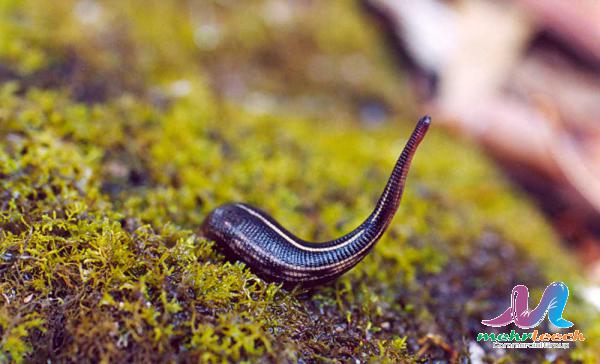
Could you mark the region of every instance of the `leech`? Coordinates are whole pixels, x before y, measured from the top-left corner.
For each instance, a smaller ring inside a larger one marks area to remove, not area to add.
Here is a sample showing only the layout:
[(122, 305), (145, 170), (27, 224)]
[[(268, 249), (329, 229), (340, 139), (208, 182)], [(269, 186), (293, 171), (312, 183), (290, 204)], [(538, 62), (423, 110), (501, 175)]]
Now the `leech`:
[(281, 283), (287, 286), (297, 285), (312, 286), (333, 280), (351, 269), (363, 259), (385, 232), (399, 206), (411, 160), (430, 125), (430, 118), (425, 116), (421, 118), (397, 161), (389, 179), (371, 215), (356, 229), (337, 239), (326, 242), (318, 243), (304, 241), (288, 231), (266, 213), (254, 207), (240, 203), (230, 203), (214, 209), (206, 218), (201, 227), (201, 235), (216, 242), (217, 247), (232, 261), (242, 261), (256, 274), (266, 280)]

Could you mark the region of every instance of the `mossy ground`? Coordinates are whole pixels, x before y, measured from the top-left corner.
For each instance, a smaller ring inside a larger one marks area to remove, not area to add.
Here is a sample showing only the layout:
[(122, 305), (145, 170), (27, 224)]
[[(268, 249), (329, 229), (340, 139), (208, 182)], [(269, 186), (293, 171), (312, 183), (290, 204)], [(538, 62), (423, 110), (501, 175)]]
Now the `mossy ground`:
[[(94, 1), (56, 2), (0, 0), (0, 327), (0, 361), (60, 362), (195, 361), (337, 362), (353, 359), (378, 362), (464, 359), (476, 332), (485, 330), (478, 321), (502, 310), (513, 284), (526, 283), (538, 295), (551, 280), (563, 280), (573, 289), (566, 314), (589, 339), (558, 358), (593, 362), (600, 332), (596, 313), (579, 298), (577, 267), (524, 195), (510, 187), (477, 150), (454, 141), (434, 129), (417, 154), (399, 214), (377, 248), (353, 271), (331, 284), (312, 291), (288, 291), (258, 279), (241, 264), (228, 263), (195, 231), (208, 211), (222, 203), (241, 200), (261, 207), (303, 238), (324, 240), (348, 231), (369, 213), (416, 118), (401, 79), (372, 24), (362, 15), (358, 4), (341, 1), (291, 3), (287, 8), (270, 1), (228, 2)], [(542, 360), (548, 353), (504, 352), (507, 360)], [(489, 351), (489, 361), (500, 360), (500, 353)]]

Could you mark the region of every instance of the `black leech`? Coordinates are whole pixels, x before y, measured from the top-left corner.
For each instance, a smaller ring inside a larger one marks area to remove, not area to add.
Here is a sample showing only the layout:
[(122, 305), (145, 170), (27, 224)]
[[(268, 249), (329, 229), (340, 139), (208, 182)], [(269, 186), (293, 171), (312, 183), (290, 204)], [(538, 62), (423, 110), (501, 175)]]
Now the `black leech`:
[(337, 239), (321, 243), (308, 242), (300, 239), (288, 231), (263, 211), (251, 206), (239, 203), (226, 204), (215, 209), (205, 219), (201, 228), (202, 235), (211, 240), (215, 241), (219, 249), (230, 259), (245, 262), (253, 272), (265, 279), (290, 285), (299, 284), (310, 286), (330, 281), (348, 271), (364, 258), (386, 230), (399, 206), (410, 164), (418, 146), (424, 137), (430, 125), (430, 118), (426, 116), (420, 119), (397, 162), (383, 192), (370, 216), (359, 226), (349, 233)]

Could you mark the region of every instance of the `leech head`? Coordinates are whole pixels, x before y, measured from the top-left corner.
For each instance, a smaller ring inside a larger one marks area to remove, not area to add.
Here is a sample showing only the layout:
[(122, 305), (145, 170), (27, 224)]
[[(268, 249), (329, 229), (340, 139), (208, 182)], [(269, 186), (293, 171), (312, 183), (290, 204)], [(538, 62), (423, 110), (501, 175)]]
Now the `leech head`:
[(397, 161), (385, 187), (377, 203), (373, 212), (367, 221), (370, 221), (378, 231), (384, 230), (391, 221), (400, 203), (403, 192), (406, 179), (412, 159), (416, 151), (418, 146), (428, 131), (432, 119), (428, 115), (424, 115), (418, 122), (414, 130)]

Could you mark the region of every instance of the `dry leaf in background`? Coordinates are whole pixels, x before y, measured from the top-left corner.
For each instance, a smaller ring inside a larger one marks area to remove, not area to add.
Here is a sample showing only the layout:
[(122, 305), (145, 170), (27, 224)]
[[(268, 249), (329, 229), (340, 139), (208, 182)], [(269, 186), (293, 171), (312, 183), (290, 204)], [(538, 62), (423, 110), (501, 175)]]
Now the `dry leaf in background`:
[(488, 150), (525, 189), (534, 195), (562, 235), (577, 247), (584, 262), (589, 263), (593, 278), (600, 280), (600, 146), (600, 22), (600, 3), (592, 1), (570, 2), (531, 0), (520, 2), (501, 2), (466, 0), (448, 1), (427, 0), (416, 2), (388, 0), (370, 0), (369, 6), (385, 18), (400, 41), (400, 46), (414, 68), (415, 89), (421, 94), (424, 107), (440, 118), (446, 127), (474, 139)]

